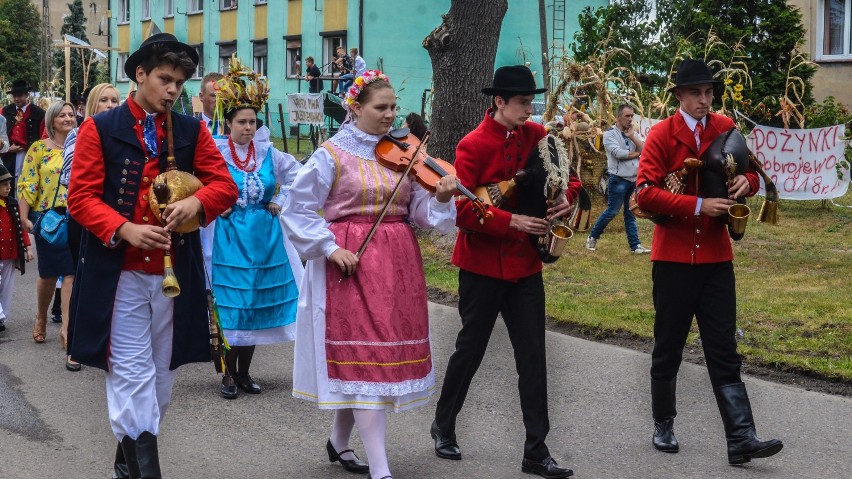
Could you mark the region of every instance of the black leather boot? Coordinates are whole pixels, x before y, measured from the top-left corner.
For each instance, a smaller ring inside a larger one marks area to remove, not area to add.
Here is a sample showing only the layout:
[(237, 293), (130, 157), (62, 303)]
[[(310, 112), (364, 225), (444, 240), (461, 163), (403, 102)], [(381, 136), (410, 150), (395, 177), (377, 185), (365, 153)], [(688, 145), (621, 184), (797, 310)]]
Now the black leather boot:
[(775, 439), (763, 442), (757, 438), (751, 407), (744, 383), (740, 382), (727, 385), (714, 389), (717, 402), (724, 425), (727, 443), (729, 464), (742, 464), (748, 462), (753, 458), (762, 458), (771, 456), (779, 452), (783, 447), (782, 441)]
[(663, 452), (676, 453), (679, 451), (679, 445), (677, 440), (673, 431), (673, 422), (676, 415), (676, 378), (669, 381), (661, 381), (652, 379), (651, 383), (652, 411), (655, 429), (653, 437), (653, 444), (656, 449)]
[(127, 464), (126, 462), (121, 443), (117, 443), (114, 462), (114, 471), (111, 479), (129, 479), (130, 477)]
[(129, 479), (137, 479), (141, 477), (141, 474), (139, 470), (139, 466), (136, 453), (136, 441), (125, 435), (120, 444), (128, 474)]
[(157, 437), (151, 433), (146, 431), (139, 436), (136, 441), (136, 457), (139, 469), (141, 479), (162, 479), (158, 454)]

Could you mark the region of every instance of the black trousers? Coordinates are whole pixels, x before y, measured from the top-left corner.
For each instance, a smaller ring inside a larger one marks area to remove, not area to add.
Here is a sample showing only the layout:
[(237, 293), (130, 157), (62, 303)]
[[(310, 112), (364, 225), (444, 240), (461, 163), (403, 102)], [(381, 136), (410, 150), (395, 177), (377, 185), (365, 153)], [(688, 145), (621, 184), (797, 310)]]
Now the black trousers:
[(653, 298), (656, 312), (654, 330), (655, 341), (652, 356), (651, 376), (653, 380), (669, 381), (675, 378), (682, 360), (682, 353), (694, 316), (697, 321), (710, 379), (714, 388), (740, 381), (741, 356), (737, 353), (736, 335), (736, 303), (735, 276), (732, 262), (693, 265), (681, 263), (655, 261), (652, 268)]
[(463, 405), (472, 380), (484, 356), (498, 313), (503, 316), (514, 351), (521, 405), (526, 434), (524, 456), (533, 460), (542, 460), (550, 455), (544, 441), (549, 431), (545, 339), (545, 298), (541, 272), (517, 281), (506, 281), (459, 270), (459, 309), (462, 325), (456, 341), (456, 349), (450, 358), (440, 397), (436, 409), (436, 421), (441, 431), (448, 435), (455, 434), (456, 418)]

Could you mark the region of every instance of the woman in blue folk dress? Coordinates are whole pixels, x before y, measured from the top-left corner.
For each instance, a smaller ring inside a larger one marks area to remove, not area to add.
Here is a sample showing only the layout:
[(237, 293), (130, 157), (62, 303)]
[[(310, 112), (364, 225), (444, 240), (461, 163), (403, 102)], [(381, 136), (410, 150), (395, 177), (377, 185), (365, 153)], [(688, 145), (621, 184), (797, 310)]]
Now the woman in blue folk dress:
[[(301, 165), (291, 155), (280, 152), (269, 142), (255, 139), (258, 113), (269, 95), (265, 83), (255, 73), (243, 69), (239, 62), (232, 60), (231, 72), (216, 86), (230, 135), (215, 140), (239, 189), (239, 197), (235, 205), (220, 216), (213, 227), (212, 254), (212, 284), (225, 337), (230, 346), (226, 359), (227, 370), (222, 380), (221, 395), (228, 399), (237, 398), (240, 389), (247, 393), (258, 394), (262, 388), (250, 377), (249, 370), (256, 345), (286, 342), (294, 340), (298, 290), (303, 271), (298, 255), (282, 230), (279, 215), (289, 187)], [(244, 77), (254, 82), (254, 88), (246, 89)]]

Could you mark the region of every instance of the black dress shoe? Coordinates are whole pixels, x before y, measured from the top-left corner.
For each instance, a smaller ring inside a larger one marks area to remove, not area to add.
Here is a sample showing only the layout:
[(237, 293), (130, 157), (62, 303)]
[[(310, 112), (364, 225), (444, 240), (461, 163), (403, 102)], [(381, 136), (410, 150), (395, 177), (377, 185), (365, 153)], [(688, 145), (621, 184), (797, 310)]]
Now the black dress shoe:
[(675, 453), (679, 452), (679, 444), (673, 432), (673, 419), (668, 419), (661, 421), (654, 420), (655, 430), (653, 437), (653, 445), (658, 450), (669, 453)]
[(556, 462), (552, 457), (549, 456), (541, 461), (535, 461), (525, 458), (522, 460), (522, 472), (529, 474), (536, 474), (548, 479), (564, 479), (573, 476), (573, 470), (559, 467)]
[(222, 382), (220, 389), (220, 393), (223, 398), (230, 399), (236, 399), (239, 395), (239, 391), (236, 384), (232, 376), (225, 374), (227, 375), (223, 375)]
[(438, 426), (436, 421), (433, 421), (430, 430), (430, 435), (435, 441), (435, 455), (441, 458), (453, 460), (461, 460), (461, 455), (460, 448), (457, 442), (454, 434), (450, 436), (444, 436)]
[[(353, 450), (349, 449), (337, 452), (329, 439), (326, 446), (330, 462), (340, 462), (340, 463), (346, 471), (354, 473), (364, 474), (369, 472), (369, 466), (358, 459)], [(350, 451), (356, 459), (350, 460), (342, 459), (340, 456)]]
[(237, 375), (236, 382), (237, 386), (245, 392), (251, 394), (261, 394), (261, 387), (247, 374), (243, 375)]

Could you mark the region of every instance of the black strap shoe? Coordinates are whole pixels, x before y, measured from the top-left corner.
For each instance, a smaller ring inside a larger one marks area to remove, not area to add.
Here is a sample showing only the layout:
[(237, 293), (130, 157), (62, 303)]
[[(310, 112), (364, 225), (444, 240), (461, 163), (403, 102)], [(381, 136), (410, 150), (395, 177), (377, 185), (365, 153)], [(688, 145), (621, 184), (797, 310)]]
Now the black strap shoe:
[(237, 375), (236, 382), (237, 386), (245, 392), (249, 394), (261, 394), (261, 387), (247, 374), (243, 375)]
[(549, 456), (540, 461), (535, 461), (525, 458), (523, 458), (521, 471), (528, 474), (535, 474), (543, 477), (547, 479), (564, 479), (573, 476), (573, 472), (571, 469), (559, 467), (556, 462), (552, 457)]
[(444, 436), (438, 426), (436, 421), (433, 421), (430, 430), (430, 435), (435, 441), (435, 455), (441, 458), (453, 460), (461, 460), (461, 455), (460, 448), (457, 442), (454, 434), (449, 436)]
[[(358, 459), (353, 450), (349, 449), (337, 452), (329, 439), (326, 446), (330, 462), (340, 462), (340, 463), (346, 471), (354, 473), (364, 474), (369, 472), (369, 466)], [(342, 459), (340, 456), (348, 452), (351, 452), (355, 458), (354, 460), (350, 460)]]
[(227, 375), (223, 375), (222, 382), (220, 389), (220, 393), (223, 398), (230, 399), (236, 399), (239, 395), (239, 391), (235, 382), (232, 376), (225, 374)]

